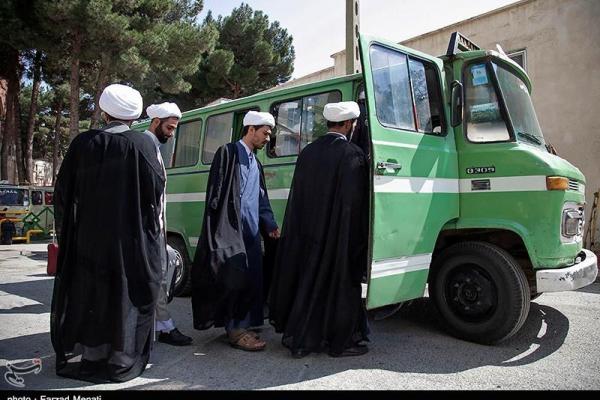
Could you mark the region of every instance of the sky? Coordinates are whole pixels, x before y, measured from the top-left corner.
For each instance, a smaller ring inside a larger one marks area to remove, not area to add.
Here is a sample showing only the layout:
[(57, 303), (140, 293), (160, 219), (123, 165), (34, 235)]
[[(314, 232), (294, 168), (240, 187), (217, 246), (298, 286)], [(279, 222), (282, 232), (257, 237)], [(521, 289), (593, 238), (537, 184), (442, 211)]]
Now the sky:
[[(334, 65), (331, 55), (345, 48), (345, 8), (346, 0), (301, 0), (297, 1), (285, 0), (244, 0), (255, 10), (260, 10), (267, 14), (271, 22), (276, 20), (292, 35), (296, 58), (292, 78), (298, 78)], [(515, 2), (518, 0), (360, 0), (360, 29), (362, 33), (398, 42), (423, 34)], [(204, 8), (200, 16), (202, 20), (210, 9), (215, 18), (219, 15), (225, 16), (241, 4), (242, 0), (204, 0)]]

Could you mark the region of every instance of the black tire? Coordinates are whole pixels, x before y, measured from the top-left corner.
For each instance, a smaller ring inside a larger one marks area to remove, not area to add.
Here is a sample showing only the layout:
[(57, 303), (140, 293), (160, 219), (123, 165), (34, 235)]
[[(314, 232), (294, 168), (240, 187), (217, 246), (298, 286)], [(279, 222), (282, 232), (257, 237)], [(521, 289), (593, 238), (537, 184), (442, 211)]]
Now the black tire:
[(525, 274), (511, 255), (499, 247), (483, 242), (465, 242), (452, 245), (434, 258), (429, 285), (430, 297), (441, 317), (442, 323), (451, 334), (459, 338), (483, 344), (492, 344), (500, 342), (512, 336), (521, 328), (527, 317), (530, 306), (530, 290)]
[(180, 297), (189, 296), (191, 293), (191, 261), (184, 242), (179, 236), (168, 236), (167, 242), (181, 257), (182, 262), (181, 264), (181, 268), (177, 270), (175, 275), (173, 292), (174, 296)]

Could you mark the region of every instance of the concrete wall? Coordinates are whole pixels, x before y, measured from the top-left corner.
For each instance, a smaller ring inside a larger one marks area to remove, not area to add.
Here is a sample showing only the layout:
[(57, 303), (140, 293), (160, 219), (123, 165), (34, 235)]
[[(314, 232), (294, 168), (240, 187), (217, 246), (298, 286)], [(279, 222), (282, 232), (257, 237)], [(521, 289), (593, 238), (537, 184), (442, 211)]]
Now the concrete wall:
[(334, 66), (327, 68), (296, 79), (294, 79), (269, 89), (265, 90), (265, 92), (284, 88), (289, 87), (301, 85), (309, 83), (316, 82), (324, 80), (338, 76), (343, 76), (344, 72), (338, 74), (334, 73)]

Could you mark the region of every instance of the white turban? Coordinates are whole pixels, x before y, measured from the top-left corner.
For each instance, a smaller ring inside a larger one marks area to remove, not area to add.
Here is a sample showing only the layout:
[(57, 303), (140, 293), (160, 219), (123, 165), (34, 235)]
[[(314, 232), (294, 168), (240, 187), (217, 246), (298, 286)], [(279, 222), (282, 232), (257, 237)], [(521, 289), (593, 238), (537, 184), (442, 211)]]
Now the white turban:
[(171, 117), (180, 118), (182, 117), (181, 111), (175, 103), (164, 102), (160, 104), (153, 104), (146, 108), (146, 112), (149, 118), (154, 119), (152, 118), (157, 118), (162, 119)]
[(243, 120), (243, 126), (256, 126), (269, 125), (272, 129), (275, 125), (275, 121), (273, 115), (267, 112), (263, 112), (249, 111), (245, 116)]
[(323, 115), (326, 120), (333, 122), (340, 122), (348, 120), (356, 119), (360, 115), (360, 111), (359, 107), (357, 103), (353, 101), (346, 101), (344, 102), (332, 103), (326, 104), (323, 111)]
[(141, 115), (143, 107), (143, 101), (140, 93), (136, 90), (127, 86), (119, 84), (113, 84), (106, 87), (100, 96), (99, 103), (100, 109), (112, 117), (117, 119), (126, 120), (135, 120)]

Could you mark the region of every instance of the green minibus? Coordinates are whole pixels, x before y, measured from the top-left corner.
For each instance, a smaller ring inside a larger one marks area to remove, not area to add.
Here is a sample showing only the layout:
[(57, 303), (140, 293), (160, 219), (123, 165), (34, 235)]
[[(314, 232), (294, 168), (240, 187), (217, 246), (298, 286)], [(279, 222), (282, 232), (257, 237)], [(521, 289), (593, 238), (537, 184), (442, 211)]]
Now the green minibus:
[[(501, 51), (482, 50), (457, 32), (451, 38), (448, 53), (437, 58), (386, 40), (360, 35), (361, 73), (265, 92), (183, 113), (175, 138), (161, 149), (167, 170), (167, 219), (169, 244), (181, 254), (183, 262), (176, 279), (176, 293), (189, 294), (191, 262), (200, 233), (209, 168), (217, 147), (240, 138), (243, 115), (250, 110), (269, 111), (277, 120), (269, 144), (256, 153), (264, 168), (269, 195), (277, 221), (282, 222), (296, 159), (301, 150), (327, 131), (322, 112), (325, 103), (356, 100), (363, 111), (355, 137), (370, 159), (370, 261), (364, 297), (368, 310), (429, 296), (448, 332), (462, 339), (491, 345), (513, 336), (526, 321), (531, 300), (544, 292), (575, 290), (595, 281), (597, 274), (597, 256), (582, 247), (585, 198), (585, 177), (574, 165), (552, 153), (544, 140), (531, 99), (532, 84), (525, 71)], [(150, 121), (141, 121), (134, 129), (145, 129)]]

